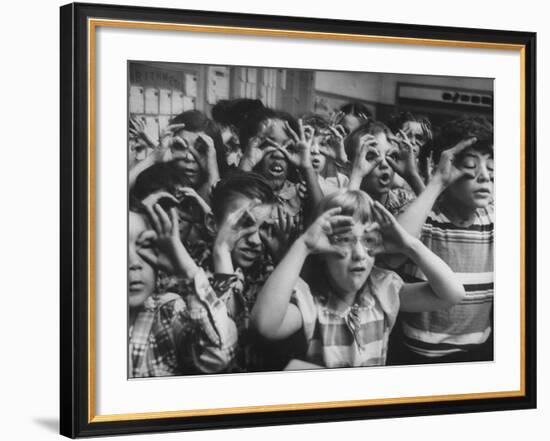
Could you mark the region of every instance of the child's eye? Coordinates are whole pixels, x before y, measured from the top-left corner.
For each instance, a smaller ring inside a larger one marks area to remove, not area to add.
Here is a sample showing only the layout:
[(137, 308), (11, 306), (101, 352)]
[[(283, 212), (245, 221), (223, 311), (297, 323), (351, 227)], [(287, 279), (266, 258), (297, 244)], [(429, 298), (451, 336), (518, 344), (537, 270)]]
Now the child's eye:
[(374, 248), (379, 245), (380, 240), (378, 235), (365, 235), (361, 240), (361, 242), (365, 247), (370, 249)]
[(341, 245), (347, 245), (353, 242), (353, 238), (349, 236), (333, 236), (332, 240), (334, 244)]
[(489, 159), (486, 164), (487, 168), (489, 171), (493, 171), (494, 169), (494, 163), (493, 159)]
[(150, 249), (154, 247), (154, 243), (150, 240), (146, 240), (138, 243), (139, 247), (143, 249)]
[(367, 161), (373, 161), (378, 156), (375, 152), (369, 151), (368, 153), (367, 151), (366, 157)]
[(388, 157), (394, 161), (399, 161), (400, 159), (400, 157), (398, 153), (396, 152), (394, 152), (388, 155)]
[(476, 161), (472, 158), (468, 158), (464, 160), (463, 159), (462, 165), (463, 167), (470, 168), (475, 168), (477, 165)]

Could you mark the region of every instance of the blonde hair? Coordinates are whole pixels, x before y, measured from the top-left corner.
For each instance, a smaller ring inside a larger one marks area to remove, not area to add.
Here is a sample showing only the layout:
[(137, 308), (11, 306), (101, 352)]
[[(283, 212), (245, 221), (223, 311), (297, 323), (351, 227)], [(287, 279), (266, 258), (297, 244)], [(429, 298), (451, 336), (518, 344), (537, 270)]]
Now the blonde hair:
[(342, 189), (324, 197), (319, 203), (317, 207), (316, 217), (320, 216), (323, 213), (332, 208), (341, 207), (341, 214), (344, 215), (351, 216), (362, 223), (370, 223), (375, 221), (373, 210), (373, 202), (370, 196), (366, 193), (360, 190), (354, 190)]

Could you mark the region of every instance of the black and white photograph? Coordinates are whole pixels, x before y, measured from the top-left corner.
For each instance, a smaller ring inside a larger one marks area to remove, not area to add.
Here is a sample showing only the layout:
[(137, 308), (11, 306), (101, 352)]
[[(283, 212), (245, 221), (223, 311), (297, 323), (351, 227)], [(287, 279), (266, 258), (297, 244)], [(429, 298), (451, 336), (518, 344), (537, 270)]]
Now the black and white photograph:
[(128, 235), (127, 316), (128, 330), (128, 379), (138, 378), (390, 366), (493, 362), (494, 256), (494, 163), (493, 158), (494, 82), (492, 78), (402, 74), (404, 73), (314, 70), (279, 67), (189, 64), (183, 62), (127, 61), (128, 151), (127, 173), (128, 191)]

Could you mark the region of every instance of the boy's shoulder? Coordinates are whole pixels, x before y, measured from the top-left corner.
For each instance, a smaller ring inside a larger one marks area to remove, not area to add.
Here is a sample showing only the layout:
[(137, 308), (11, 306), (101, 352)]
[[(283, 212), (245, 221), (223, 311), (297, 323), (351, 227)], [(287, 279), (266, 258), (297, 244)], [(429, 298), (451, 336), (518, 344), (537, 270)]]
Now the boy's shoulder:
[(494, 205), (492, 204), (482, 208), (478, 208), (475, 213), (475, 217), (473, 223), (467, 227), (463, 227), (454, 223), (443, 211), (440, 204), (436, 203), (428, 215), (424, 226), (433, 226), (439, 229), (475, 229), (480, 226), (492, 228), (494, 223)]
[(170, 292), (165, 292), (149, 297), (150, 303), (145, 305), (147, 309), (151, 310), (158, 314), (163, 315), (172, 315), (178, 312), (182, 311), (186, 308), (185, 303), (181, 296), (178, 294)]
[(370, 285), (372, 290), (374, 287), (374, 291), (386, 291), (390, 287), (399, 291), (404, 282), (400, 276), (396, 272), (392, 270), (374, 266), (369, 276)]

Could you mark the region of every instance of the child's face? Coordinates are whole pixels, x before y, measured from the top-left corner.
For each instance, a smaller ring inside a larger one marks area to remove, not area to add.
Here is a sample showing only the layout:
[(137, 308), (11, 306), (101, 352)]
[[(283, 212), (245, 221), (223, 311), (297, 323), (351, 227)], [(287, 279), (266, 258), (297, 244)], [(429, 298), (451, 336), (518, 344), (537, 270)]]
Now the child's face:
[(470, 176), (465, 176), (454, 183), (447, 189), (453, 200), (468, 209), (485, 208), (493, 200), (494, 178), (494, 169), (493, 156), (492, 152), (485, 151), (478, 151), (468, 147), (458, 158), (455, 164), (459, 169), (467, 171)]
[[(288, 163), (283, 153), (277, 150), (273, 151), (273, 152), (266, 154), (258, 166), (257, 171), (262, 175), (270, 182), (283, 182), (287, 179), (288, 171)], [(284, 122), (279, 119), (270, 120), (270, 126), (265, 136), (280, 145), (284, 145), (289, 140), (289, 136), (284, 128)]]
[(136, 138), (132, 136), (129, 141), (130, 151), (130, 160), (140, 161), (146, 158), (148, 154), (148, 147), (144, 141)]
[(225, 222), (231, 214), (245, 207), (250, 207), (250, 214), (249, 223), (246, 228), (255, 225), (257, 228), (255, 232), (240, 239), (236, 242), (231, 254), (232, 261), (235, 266), (245, 269), (250, 267), (260, 259), (264, 253), (264, 246), (259, 233), (260, 227), (270, 218), (272, 211), (272, 206), (265, 204), (261, 204), (245, 196), (234, 196), (227, 205), (223, 218), (218, 227)]
[[(184, 200), (177, 206), (179, 232), (180, 234), (180, 239), (186, 244), (193, 244), (201, 239), (197, 226), (203, 223), (204, 219), (202, 211), (195, 201), (191, 199)], [(180, 199), (176, 192), (176, 198)]]
[(412, 144), (414, 148), (413, 152), (417, 157), (420, 149), (426, 144), (427, 140), (421, 123), (416, 121), (406, 121), (402, 126), (402, 130), (406, 133), (409, 140)]
[(130, 211), (129, 220), (129, 262), (128, 299), (130, 308), (136, 308), (141, 306), (144, 302), (153, 292), (155, 286), (156, 278), (154, 269), (140, 256), (139, 251), (142, 250), (151, 251), (153, 244), (152, 240), (144, 237), (144, 233), (151, 228), (143, 216)]
[(311, 160), (314, 171), (318, 174), (324, 170), (326, 163), (326, 158), (324, 154), (322, 154), (321, 149), (324, 146), (326, 146), (326, 135), (315, 135), (312, 142), (311, 149)]
[(365, 121), (356, 116), (352, 114), (347, 114), (341, 119), (340, 124), (345, 130), (348, 135), (358, 127)]
[(351, 292), (357, 292), (365, 283), (371, 271), (374, 264), (374, 257), (370, 256), (368, 251), (377, 247), (380, 243), (380, 233), (377, 231), (369, 231), (370, 224), (355, 221), (351, 232), (341, 235), (332, 236), (330, 239), (335, 246), (343, 252), (343, 256), (332, 254), (325, 256), (325, 261), (332, 287), (336, 294), (347, 294)]
[[(189, 150), (183, 146), (177, 143), (172, 146), (171, 153), (172, 151), (172, 157), (185, 176), (189, 179), (193, 186), (197, 186), (201, 180), (201, 174), (202, 172), (198, 163)], [(177, 132), (177, 136), (183, 139), (191, 146), (197, 148), (196, 144), (199, 137), (204, 132), (193, 132), (182, 130)]]
[[(379, 156), (382, 160), (372, 172), (364, 178), (360, 188), (378, 200), (382, 195), (387, 193), (391, 188), (395, 173), (386, 160), (387, 157), (390, 157), (396, 161), (399, 161), (399, 152), (398, 148), (394, 143), (390, 142), (384, 133), (381, 132), (374, 136), (377, 144), (375, 148), (378, 152)], [(367, 160), (376, 160), (376, 155), (372, 152), (367, 151)], [(369, 158), (369, 155), (373, 155), (373, 158)]]

